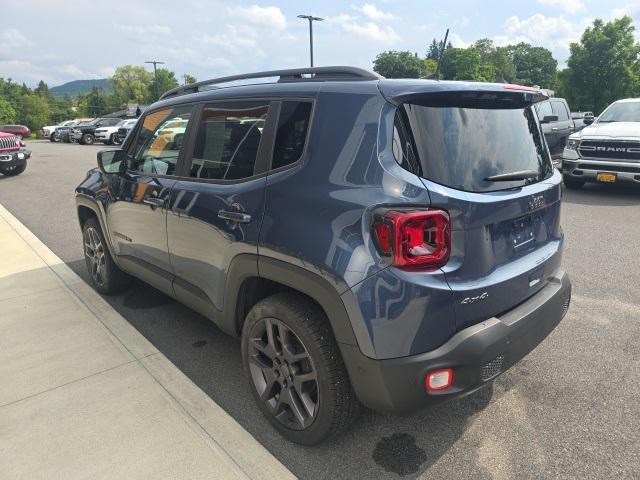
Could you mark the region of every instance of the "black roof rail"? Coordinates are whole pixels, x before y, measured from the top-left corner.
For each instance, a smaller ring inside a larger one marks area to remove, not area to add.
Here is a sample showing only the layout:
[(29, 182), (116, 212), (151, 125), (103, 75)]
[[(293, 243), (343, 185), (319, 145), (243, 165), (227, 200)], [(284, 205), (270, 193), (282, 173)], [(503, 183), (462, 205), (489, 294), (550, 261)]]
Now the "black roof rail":
[(241, 80), (258, 78), (279, 77), (278, 83), (305, 81), (345, 81), (354, 80), (358, 81), (369, 80), (378, 80), (384, 78), (375, 73), (357, 67), (341, 66), (327, 66), (325, 67), (313, 67), (267, 71), (223, 77), (202, 81), (175, 88), (164, 93), (160, 98), (160, 101), (169, 97), (199, 92), (201, 87), (226, 83)]

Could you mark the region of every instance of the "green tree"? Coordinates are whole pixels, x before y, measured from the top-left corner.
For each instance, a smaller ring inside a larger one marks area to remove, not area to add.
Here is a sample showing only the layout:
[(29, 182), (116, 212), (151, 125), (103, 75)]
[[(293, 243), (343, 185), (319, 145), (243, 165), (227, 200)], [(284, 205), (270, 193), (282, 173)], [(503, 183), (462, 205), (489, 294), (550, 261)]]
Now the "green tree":
[(387, 78), (420, 78), (425, 77), (427, 73), (425, 61), (416, 54), (408, 51), (386, 51), (377, 55), (374, 61), (374, 71)]
[(17, 120), (29, 127), (32, 131), (36, 131), (49, 123), (51, 114), (51, 110), (46, 98), (44, 98), (40, 95), (30, 92), (23, 96), (21, 103), (17, 110)]
[(567, 72), (563, 74), (562, 93), (566, 96), (573, 108), (581, 110), (590, 110), (598, 114), (609, 104), (615, 100), (640, 94), (640, 46), (636, 42), (634, 36), (634, 26), (630, 17), (626, 16), (606, 23), (600, 19), (596, 19), (591, 27), (587, 28), (578, 43), (572, 43), (570, 47), (570, 55), (567, 61)]
[(40, 80), (34, 92), (44, 97), (49, 98), (50, 96), (48, 85), (42, 80)]
[(428, 48), (426, 57), (427, 59), (431, 59), (437, 61), (439, 57), (440, 53), (440, 48), (441, 42), (439, 42), (434, 38)]
[(510, 58), (515, 68), (515, 82), (528, 86), (532, 86), (536, 85), (545, 88), (556, 88), (557, 84), (557, 62), (553, 57), (551, 51), (542, 47), (535, 47), (527, 43), (521, 42), (517, 44), (505, 47), (505, 51)]
[(0, 124), (10, 124), (16, 122), (16, 112), (12, 105), (8, 101), (1, 97), (0, 98)]
[(148, 101), (152, 102), (156, 100), (164, 93), (169, 90), (178, 86), (179, 85), (174, 72), (170, 71), (166, 69), (157, 69), (157, 81), (158, 87), (156, 87), (155, 75), (149, 87), (149, 97)]
[(129, 65), (125, 65), (117, 68), (110, 80), (113, 87), (115, 102), (121, 105), (128, 103), (138, 103), (143, 104), (149, 97), (149, 87), (153, 80), (153, 74), (141, 66)]
[(183, 77), (184, 84), (190, 84), (195, 83), (197, 82), (197, 78), (195, 76), (188, 74), (184, 74)]
[(109, 106), (109, 100), (104, 90), (94, 85), (90, 93), (86, 94), (80, 94), (77, 98), (78, 112), (83, 116), (97, 117), (111, 112), (111, 108)]

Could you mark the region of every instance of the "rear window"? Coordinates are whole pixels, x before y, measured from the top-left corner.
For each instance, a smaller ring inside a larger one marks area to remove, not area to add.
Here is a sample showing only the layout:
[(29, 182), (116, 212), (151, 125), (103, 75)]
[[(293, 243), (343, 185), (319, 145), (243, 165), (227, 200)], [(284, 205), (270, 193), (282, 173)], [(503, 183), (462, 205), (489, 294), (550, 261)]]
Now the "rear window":
[[(419, 175), (434, 182), (460, 190), (472, 192), (489, 192), (522, 186), (540, 181), (549, 176), (552, 171), (551, 162), (544, 144), (535, 114), (531, 107), (502, 109), (428, 106), (406, 103), (397, 109), (394, 133), (394, 155), (399, 164)], [(538, 175), (523, 180), (489, 181), (487, 177), (533, 169)]]

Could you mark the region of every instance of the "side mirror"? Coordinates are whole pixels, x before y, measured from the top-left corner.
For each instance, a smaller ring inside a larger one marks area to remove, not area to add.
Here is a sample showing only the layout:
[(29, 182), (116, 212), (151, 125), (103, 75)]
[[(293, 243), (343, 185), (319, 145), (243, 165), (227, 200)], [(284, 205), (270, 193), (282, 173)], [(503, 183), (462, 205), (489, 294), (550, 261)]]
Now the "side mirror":
[(545, 115), (541, 121), (542, 124), (552, 123), (553, 122), (557, 122), (559, 118), (558, 115)]
[(127, 156), (123, 150), (105, 150), (97, 153), (97, 160), (98, 166), (103, 173), (108, 174), (120, 174), (126, 172), (127, 168)]
[(590, 125), (594, 123), (595, 119), (595, 118), (590, 116), (589, 117), (585, 117), (584, 116), (583, 121), (585, 125)]

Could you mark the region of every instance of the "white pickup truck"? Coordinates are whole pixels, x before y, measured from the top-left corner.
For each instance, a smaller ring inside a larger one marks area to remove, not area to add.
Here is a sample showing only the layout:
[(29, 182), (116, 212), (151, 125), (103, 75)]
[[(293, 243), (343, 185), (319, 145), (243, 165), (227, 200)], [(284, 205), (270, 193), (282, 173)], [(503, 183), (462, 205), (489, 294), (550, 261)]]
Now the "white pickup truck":
[(617, 100), (606, 108), (593, 124), (571, 135), (568, 140), (562, 156), (562, 166), (563, 180), (566, 187), (571, 189), (580, 188), (587, 182), (623, 183), (640, 185), (640, 98)]
[(107, 145), (115, 144), (117, 145), (121, 143), (121, 142), (118, 136), (118, 129), (122, 127), (128, 128), (132, 128), (138, 120), (136, 119), (126, 119), (113, 126), (109, 126), (101, 127), (95, 130), (95, 139)]

